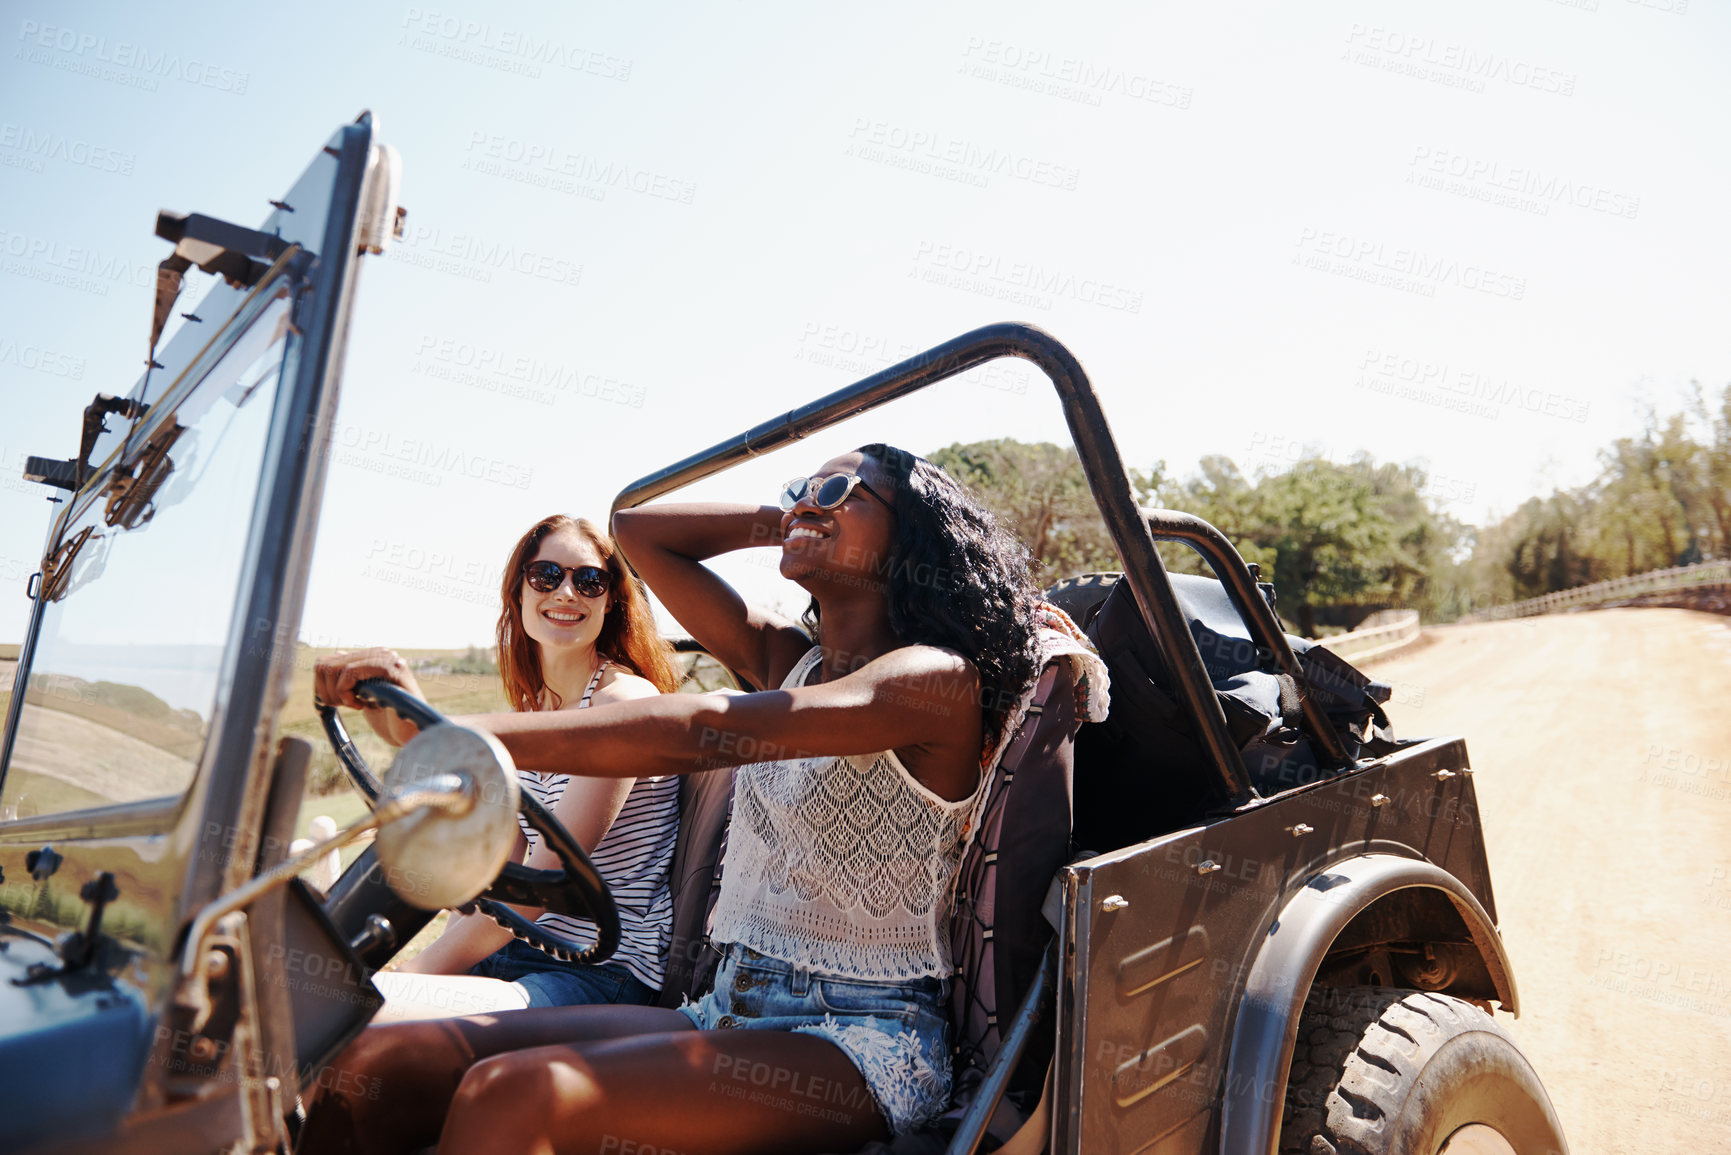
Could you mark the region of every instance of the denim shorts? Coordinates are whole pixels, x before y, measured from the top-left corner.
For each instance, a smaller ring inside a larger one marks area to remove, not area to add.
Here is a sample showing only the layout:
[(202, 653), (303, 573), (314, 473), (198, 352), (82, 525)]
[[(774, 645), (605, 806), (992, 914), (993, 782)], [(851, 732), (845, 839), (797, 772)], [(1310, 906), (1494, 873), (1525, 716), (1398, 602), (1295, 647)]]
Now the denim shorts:
[(514, 940), (471, 968), (469, 974), (516, 983), (526, 992), (529, 1007), (547, 1007), (601, 1004), (651, 1004), (658, 994), (623, 967), (605, 964), (591, 966), (562, 963), (520, 940)]
[(893, 1135), (911, 1132), (948, 1109), (951, 1090), (949, 1000), (949, 981), (932, 978), (885, 982), (843, 979), (810, 972), (736, 944), (728, 944), (719, 967), (713, 989), (701, 999), (678, 1008), (700, 1029), (771, 1029), (813, 1034), (827, 1039), (840, 1047), (860, 1072)]

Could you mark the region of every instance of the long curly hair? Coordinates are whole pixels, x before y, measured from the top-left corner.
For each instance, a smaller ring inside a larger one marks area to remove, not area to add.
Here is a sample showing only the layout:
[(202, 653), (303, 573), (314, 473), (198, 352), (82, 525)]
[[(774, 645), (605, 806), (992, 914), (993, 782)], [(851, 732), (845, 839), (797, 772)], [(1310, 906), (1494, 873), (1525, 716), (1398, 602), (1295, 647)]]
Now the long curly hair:
[[(1040, 596), (1032, 575), (1028, 550), (964, 487), (930, 460), (892, 446), (875, 442), (856, 450), (875, 461), (893, 481), (895, 529), (889, 557), (877, 565), (886, 586), (891, 630), (905, 643), (938, 645), (956, 650), (973, 662), (980, 679), (980, 699), (987, 749), (995, 748), (1008, 713), (1037, 673), (1036, 606)], [(803, 618), (815, 638), (820, 631), (819, 606), (814, 596)]]
[(555, 710), (561, 703), (558, 694), (547, 688), (542, 675), (539, 645), (524, 630), (521, 607), (522, 569), (535, 555), (542, 541), (553, 532), (572, 528), (593, 544), (611, 578), (608, 610), (596, 644), (599, 655), (650, 681), (661, 693), (675, 692), (682, 680), (673, 649), (657, 630), (642, 583), (626, 566), (611, 538), (588, 520), (557, 514), (542, 518), (521, 537), (510, 554), (501, 578), (502, 607), (496, 627), (498, 666), (507, 699), (514, 711), (540, 710), (543, 689), (551, 695)]

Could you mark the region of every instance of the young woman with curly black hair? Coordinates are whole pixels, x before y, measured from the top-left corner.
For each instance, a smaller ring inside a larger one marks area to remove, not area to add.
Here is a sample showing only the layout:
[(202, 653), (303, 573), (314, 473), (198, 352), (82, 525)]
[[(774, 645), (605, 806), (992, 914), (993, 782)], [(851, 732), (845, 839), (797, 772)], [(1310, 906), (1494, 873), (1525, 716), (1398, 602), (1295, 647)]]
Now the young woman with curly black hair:
[[(711, 940), (725, 951), (712, 992), (683, 1008), (575, 1007), (371, 1029), (338, 1061), (362, 1093), (331, 1095), (314, 1114), (315, 1150), (353, 1149), (414, 1150), (442, 1132), (440, 1152), (662, 1149), (683, 1152), (844, 1151), (915, 1128), (946, 1109), (950, 1076), (947, 931), (952, 880), (973, 825), (984, 770), (1000, 752), (1007, 720), (1037, 671), (1037, 598), (1025, 552), (958, 483), (921, 457), (872, 444), (789, 483), (777, 505), (677, 504), (620, 512), (613, 526), (619, 545), (658, 598), (707, 650), (762, 691), (741, 695), (671, 695), (586, 710), (467, 719), (497, 735), (520, 763), (602, 777), (671, 774), (738, 764), (731, 830)], [(809, 591), (815, 639), (793, 623), (748, 605), (702, 561), (754, 545), (780, 548), (780, 573)]]

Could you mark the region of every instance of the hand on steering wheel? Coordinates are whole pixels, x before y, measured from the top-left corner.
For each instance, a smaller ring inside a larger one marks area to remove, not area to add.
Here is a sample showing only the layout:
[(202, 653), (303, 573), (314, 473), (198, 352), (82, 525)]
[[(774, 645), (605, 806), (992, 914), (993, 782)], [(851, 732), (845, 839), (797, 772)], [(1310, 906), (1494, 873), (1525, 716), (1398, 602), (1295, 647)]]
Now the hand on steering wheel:
[[(577, 841), (545, 806), (525, 790), (519, 797), (519, 812), (561, 862), (560, 870), (544, 870), (507, 862), (491, 885), (473, 903), (458, 909), (483, 912), (519, 939), (561, 961), (594, 964), (609, 958), (618, 945), (620, 930), (617, 909), (608, 886)], [(385, 678), (361, 680), (344, 694), (369, 705), (384, 706), (423, 731), (449, 723), (426, 702)], [(316, 708), (338, 760), (371, 808), (377, 809), (384, 790), (345, 730), (334, 705), (320, 701)], [(560, 933), (526, 918), (506, 903), (545, 908), (546, 912), (587, 919), (597, 924), (597, 941), (587, 948)]]

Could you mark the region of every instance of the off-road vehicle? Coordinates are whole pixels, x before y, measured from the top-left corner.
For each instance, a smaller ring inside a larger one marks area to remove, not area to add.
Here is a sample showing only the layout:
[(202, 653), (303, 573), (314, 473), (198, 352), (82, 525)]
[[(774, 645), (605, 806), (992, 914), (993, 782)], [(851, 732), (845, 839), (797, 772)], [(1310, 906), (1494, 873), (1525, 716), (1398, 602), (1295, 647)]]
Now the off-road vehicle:
[[(573, 841), (518, 788), (502, 748), (389, 687), (374, 694), (423, 725), (382, 781), (373, 778), (332, 713), (327, 730), (375, 811), (335, 842), (377, 828), (377, 840), (326, 894), (297, 877), (312, 855), (288, 855), (312, 747), (278, 732), (293, 667), (358, 266), (399, 227), (396, 160), (366, 116), (336, 133), (259, 228), (164, 212), (156, 232), (174, 247), (160, 272), (148, 371), (128, 393), (91, 402), (74, 457), (32, 459), (27, 474), (61, 494), (33, 577), (28, 631), (12, 677), (0, 762), (0, 1148), (8, 1151), (293, 1152), (301, 1103), (340, 1073), (327, 1062), (379, 1006), (370, 978), (444, 906), (512, 901), (590, 915), (604, 930), (590, 958), (610, 950), (609, 896)], [(1063, 582), (1047, 595), (1090, 633), (1112, 670), (1110, 718), (1083, 727), (1053, 684), (994, 780), (989, 822), (963, 869), (958, 904), (958, 1105), (945, 1125), (898, 1149), (988, 1150), (1019, 1130), (1018, 1149), (1095, 1153), (1564, 1150), (1559, 1126), (1536, 1076), (1488, 1012), (1517, 1010), (1515, 979), (1501, 940), (1465, 743), (1390, 737), (1373, 683), (1335, 657), (1283, 634), (1268, 590), (1216, 530), (1181, 513), (1140, 509), (1088, 377), (1069, 349), (1036, 328), (1005, 323), (976, 330), (757, 426), (626, 487), (615, 508), (638, 504), (1001, 356), (1025, 358), (1049, 377), (1125, 571)], [(668, 998), (704, 980), (703, 922), (729, 777), (690, 775), (676, 869), (677, 921)], [(539, 872), (503, 863), (521, 808), (564, 850), (565, 870)], [(1156, 540), (1195, 547), (1219, 580), (1167, 574)], [(221, 278), (192, 311), (176, 304), (191, 267)], [(577, 950), (518, 921), (518, 931), (557, 953)], [(176, 310), (188, 314), (169, 342), (157, 340)]]

